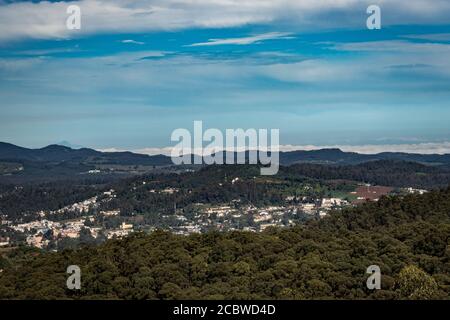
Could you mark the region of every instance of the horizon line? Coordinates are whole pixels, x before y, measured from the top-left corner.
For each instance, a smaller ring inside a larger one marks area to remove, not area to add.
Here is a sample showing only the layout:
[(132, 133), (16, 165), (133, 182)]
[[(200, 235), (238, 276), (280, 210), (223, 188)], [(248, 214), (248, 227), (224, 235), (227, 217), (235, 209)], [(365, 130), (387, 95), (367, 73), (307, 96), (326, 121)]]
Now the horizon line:
[[(395, 153), (424, 154), (422, 155), (443, 155), (450, 154), (450, 141), (445, 141), (441, 142), (430, 142), (395, 144), (373, 144), (351, 145), (340, 144), (328, 145), (316, 145), (312, 144), (298, 145), (287, 144), (278, 146), (280, 152), (311, 151), (337, 149), (343, 152), (352, 152), (360, 154), (376, 154), (388, 152)], [(140, 154), (154, 156), (159, 155), (170, 156), (174, 147), (156, 147), (134, 148), (123, 148), (111, 147), (107, 148), (89, 147), (67, 144), (53, 143), (40, 148), (22, 147), (29, 149), (41, 149), (53, 145), (57, 145), (70, 148), (75, 150), (84, 149), (91, 149), (102, 152), (131, 152), (136, 154)], [(208, 152), (199, 152), (200, 150), (193, 149), (189, 154), (198, 156), (211, 154), (213, 152), (246, 152), (253, 151), (266, 152), (265, 150), (257, 149), (250, 149), (246, 147), (238, 147), (232, 150), (223, 149), (203, 148)], [(18, 144), (7, 142), (2, 142), (20, 147)]]

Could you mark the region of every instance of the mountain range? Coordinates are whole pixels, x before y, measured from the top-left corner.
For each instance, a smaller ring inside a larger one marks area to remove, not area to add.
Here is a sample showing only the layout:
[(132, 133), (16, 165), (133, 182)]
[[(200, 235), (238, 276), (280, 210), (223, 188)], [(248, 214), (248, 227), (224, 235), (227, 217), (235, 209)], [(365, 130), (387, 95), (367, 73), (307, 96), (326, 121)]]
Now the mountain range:
[(51, 145), (38, 149), (31, 149), (18, 146), (8, 143), (0, 142), (0, 161), (22, 161), (45, 162), (53, 163), (58, 162), (67, 162), (89, 164), (108, 164), (131, 165), (150, 165), (157, 166), (168, 165), (172, 163), (169, 157), (161, 155), (151, 156), (141, 154), (137, 154), (129, 152), (102, 152), (87, 148), (73, 149), (69, 147), (60, 145)]
[[(151, 155), (138, 154), (130, 152), (102, 152), (92, 149), (87, 148), (73, 149), (69, 147), (60, 145), (50, 145), (43, 148), (35, 149), (31, 149), (18, 146), (8, 143), (0, 142), (0, 161), (12, 161), (19, 162), (26, 161), (31, 162), (58, 163), (64, 162), (91, 165), (105, 164), (116, 165), (132, 165), (163, 166), (172, 165), (171, 157), (163, 155)], [(361, 154), (353, 152), (344, 152), (339, 149), (319, 149), (321, 150), (280, 152), (280, 164), (285, 165), (290, 165), (298, 163), (313, 163), (339, 165), (357, 164), (371, 161), (382, 160), (392, 160), (418, 162), (423, 164), (436, 165), (450, 165), (450, 154), (418, 154), (387, 152), (375, 154)], [(248, 151), (245, 156), (248, 157)]]

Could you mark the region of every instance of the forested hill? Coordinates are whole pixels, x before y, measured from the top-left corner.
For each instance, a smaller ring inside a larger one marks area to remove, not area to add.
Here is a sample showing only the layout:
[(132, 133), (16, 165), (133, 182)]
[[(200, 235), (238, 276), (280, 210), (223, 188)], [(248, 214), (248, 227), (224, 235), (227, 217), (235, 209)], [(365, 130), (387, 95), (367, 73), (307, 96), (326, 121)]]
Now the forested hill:
[[(80, 298), (159, 299), (302, 299), (322, 298), (335, 299), (450, 299), (450, 189), (420, 195), (384, 198), (378, 202), (336, 212), (318, 222), (314, 221), (301, 226), (285, 229), (271, 229), (262, 233), (229, 232), (225, 233), (214, 232), (183, 237), (160, 231), (147, 235), (139, 234), (120, 240), (109, 241), (97, 247), (87, 247), (74, 251), (47, 253), (26, 249), (12, 251), (0, 261), (0, 267), (5, 269), (0, 275), (0, 299)], [(67, 276), (65, 272), (68, 265), (79, 265), (82, 271), (81, 290), (75, 293), (65, 289)], [(369, 291), (366, 287), (366, 268), (371, 265), (379, 265), (382, 273), (382, 290)]]
[(20, 147), (9, 143), (0, 142), (0, 160), (7, 161), (32, 162), (55, 163), (67, 162), (70, 163), (96, 164), (103, 163), (129, 165), (168, 165), (172, 163), (169, 157), (159, 155), (155, 156), (150, 156), (142, 154), (137, 154), (129, 152), (102, 152), (87, 148), (73, 149), (69, 147), (58, 145), (51, 145), (38, 149), (32, 149)]
[(297, 176), (299, 175), (311, 178), (323, 180), (343, 179), (374, 184), (398, 187), (434, 188), (445, 187), (450, 184), (450, 171), (449, 167), (424, 165), (416, 162), (389, 160), (378, 160), (355, 165), (349, 165), (331, 166), (305, 163), (293, 165), (282, 169), (283, 173)]
[[(170, 157), (163, 155), (156, 155), (152, 156), (127, 152), (102, 152), (88, 148), (74, 149), (65, 146), (53, 145), (38, 149), (30, 149), (0, 142), (0, 183), (14, 184), (19, 185), (30, 183), (42, 183), (50, 181), (100, 179), (110, 181), (146, 173), (184, 171), (186, 166), (174, 166)], [(429, 155), (398, 153), (360, 154), (352, 152), (344, 152), (338, 149), (320, 149), (322, 150), (281, 152), (279, 161), (282, 166), (294, 166), (294, 171), (303, 172), (308, 176), (308, 170), (312, 170), (309, 177), (325, 179), (339, 178), (360, 181), (364, 180), (368, 181), (377, 180), (375, 183), (396, 186), (393, 182), (403, 182), (400, 186), (411, 186), (427, 188), (441, 187), (449, 184), (450, 170), (450, 154), (433, 154)], [(425, 177), (405, 176), (415, 170), (426, 175)], [(386, 175), (386, 169), (391, 170), (395, 169), (395, 174)], [(199, 169), (203, 165), (195, 165), (187, 169)], [(245, 158), (248, 162), (249, 155), (246, 151)], [(317, 165), (327, 165), (323, 169)], [(236, 159), (237, 153), (231, 155)], [(374, 166), (378, 166), (377, 172)]]
[[(65, 163), (91, 165), (96, 164), (139, 165), (153, 165), (157, 166), (172, 165), (173, 163), (169, 156), (159, 155), (152, 156), (127, 152), (101, 152), (90, 148), (73, 149), (69, 147), (60, 145), (51, 145), (37, 149), (31, 149), (18, 146), (8, 143), (0, 142), (0, 161), (4, 161), (50, 163)], [(409, 161), (434, 165), (450, 165), (450, 154), (418, 154), (385, 152), (376, 154), (361, 154), (353, 152), (345, 152), (339, 149), (332, 148), (306, 151), (302, 150), (287, 152), (280, 152), (280, 163), (283, 165), (291, 165), (297, 163), (305, 163), (338, 164), (342, 165), (349, 164), (357, 164), (371, 161), (382, 160), (386, 160)], [(246, 152), (244, 157), (248, 159), (250, 153)], [(235, 153), (233, 158), (237, 158), (237, 153)]]

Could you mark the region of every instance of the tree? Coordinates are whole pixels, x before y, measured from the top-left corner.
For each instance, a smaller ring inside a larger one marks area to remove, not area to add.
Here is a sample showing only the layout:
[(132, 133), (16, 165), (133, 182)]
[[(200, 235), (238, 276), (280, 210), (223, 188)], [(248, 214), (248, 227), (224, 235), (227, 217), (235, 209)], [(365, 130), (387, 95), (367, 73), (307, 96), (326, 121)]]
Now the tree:
[(419, 268), (413, 265), (410, 265), (405, 267), (401, 270), (399, 274), (397, 283), (398, 291), (400, 298), (405, 299), (433, 299), (438, 297), (438, 286), (435, 280), (429, 275)]

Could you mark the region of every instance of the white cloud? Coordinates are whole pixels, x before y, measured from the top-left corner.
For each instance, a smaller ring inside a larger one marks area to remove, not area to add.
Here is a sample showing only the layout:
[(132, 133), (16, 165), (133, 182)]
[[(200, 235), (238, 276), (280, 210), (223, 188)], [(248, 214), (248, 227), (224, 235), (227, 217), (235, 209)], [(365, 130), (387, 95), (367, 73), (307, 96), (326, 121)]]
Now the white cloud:
[(127, 44), (133, 44), (142, 45), (146, 43), (144, 42), (142, 42), (130, 39), (125, 39), (127, 40), (123, 40), (120, 42)]
[[(373, 0), (194, 0), (139, 0), (135, 1), (125, 0), (82, 0), (67, 2), (56, 2), (42, 1), (37, 3), (27, 2), (0, 3), (0, 41), (9, 41), (24, 38), (60, 39), (101, 32), (128, 32), (174, 30), (190, 28), (212, 28), (235, 27), (251, 24), (275, 24), (280, 21), (285, 25), (313, 29), (336, 27), (340, 28), (364, 26), (367, 15), (365, 11), (368, 5), (373, 4)], [(423, 23), (438, 24), (447, 23), (450, 15), (450, 2), (446, 0), (409, 0), (406, 4), (405, 0), (379, 0), (383, 13), (383, 25), (415, 23), (419, 24)], [(81, 20), (81, 30), (66, 30), (67, 8), (68, 4), (80, 6), (82, 15)]]
[(211, 39), (210, 38), (208, 42), (196, 43), (186, 46), (192, 47), (199, 46), (204, 46), (227, 45), (246, 45), (260, 42), (265, 40), (280, 39), (291, 39), (290, 33), (275, 32), (267, 33), (258, 35), (238, 38), (220, 39)]

